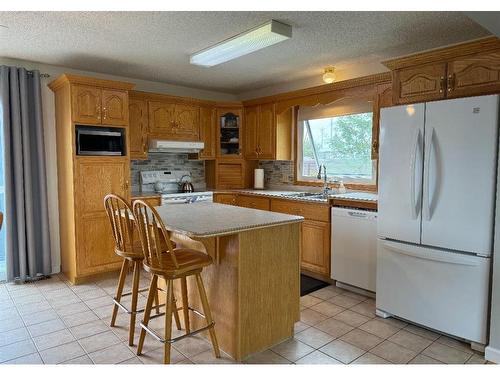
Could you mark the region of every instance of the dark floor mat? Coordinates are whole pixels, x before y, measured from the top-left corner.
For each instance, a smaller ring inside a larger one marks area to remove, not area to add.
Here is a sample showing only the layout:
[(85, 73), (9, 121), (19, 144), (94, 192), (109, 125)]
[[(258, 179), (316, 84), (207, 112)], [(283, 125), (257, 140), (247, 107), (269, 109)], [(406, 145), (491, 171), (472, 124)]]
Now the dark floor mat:
[(329, 285), (329, 284), (320, 280), (315, 279), (311, 277), (301, 274), (301, 291), (300, 295), (303, 296), (313, 292)]

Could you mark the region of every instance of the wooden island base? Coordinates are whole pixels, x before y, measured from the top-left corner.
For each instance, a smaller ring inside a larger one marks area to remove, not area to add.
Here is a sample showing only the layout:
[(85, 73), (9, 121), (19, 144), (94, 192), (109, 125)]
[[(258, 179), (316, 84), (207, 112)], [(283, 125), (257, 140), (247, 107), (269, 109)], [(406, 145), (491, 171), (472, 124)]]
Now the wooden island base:
[[(217, 337), (222, 350), (239, 362), (252, 354), (265, 350), (293, 336), (294, 325), (300, 318), (299, 300), (300, 296), (300, 268), (299, 263), (301, 223), (292, 223), (244, 231), (234, 234), (208, 238), (191, 238), (174, 233), (171, 238), (180, 245), (206, 251), (214, 259), (214, 264), (205, 268), (202, 274), (214, 320)], [(188, 277), (188, 293), (189, 305), (199, 311), (202, 310), (195, 279)], [(191, 331), (207, 324), (202, 318), (190, 311)], [(175, 281), (175, 291), (178, 307), (181, 307), (181, 281)]]

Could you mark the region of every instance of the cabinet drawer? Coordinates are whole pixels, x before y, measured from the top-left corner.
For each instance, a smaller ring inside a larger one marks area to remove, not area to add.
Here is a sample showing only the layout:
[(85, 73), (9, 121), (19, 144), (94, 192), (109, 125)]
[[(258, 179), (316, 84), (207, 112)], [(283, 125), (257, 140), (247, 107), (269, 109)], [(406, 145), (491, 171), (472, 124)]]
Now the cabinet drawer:
[(137, 200), (141, 200), (149, 204), (154, 207), (160, 206), (161, 204), (161, 197), (138, 197), (132, 199), (132, 203)]
[(329, 209), (328, 205), (314, 203), (294, 202), (287, 200), (273, 199), (271, 202), (271, 211), (279, 212), (293, 215), (297, 215), (302, 216), (306, 219), (328, 222), (330, 221)]
[(237, 199), (238, 206), (257, 209), (264, 210), (268, 211), (270, 208), (270, 200), (269, 198), (259, 197), (247, 196), (243, 195), (239, 195)]
[(223, 204), (232, 205), (236, 205), (237, 203), (237, 196), (234, 194), (222, 194), (216, 193), (218, 194), (214, 194), (214, 202)]

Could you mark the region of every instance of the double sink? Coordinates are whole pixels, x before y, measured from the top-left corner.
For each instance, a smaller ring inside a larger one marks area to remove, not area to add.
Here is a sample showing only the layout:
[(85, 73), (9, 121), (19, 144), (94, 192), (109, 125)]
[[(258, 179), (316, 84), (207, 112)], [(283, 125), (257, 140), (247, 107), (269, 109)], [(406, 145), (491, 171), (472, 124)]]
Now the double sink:
[(246, 192), (253, 194), (274, 197), (281, 197), (289, 199), (305, 201), (322, 202), (327, 202), (329, 198), (334, 197), (338, 199), (359, 200), (372, 201), (377, 202), (377, 193), (362, 192), (358, 192), (336, 193), (333, 191), (326, 196), (322, 193), (314, 192), (281, 191), (265, 190), (247, 190)]

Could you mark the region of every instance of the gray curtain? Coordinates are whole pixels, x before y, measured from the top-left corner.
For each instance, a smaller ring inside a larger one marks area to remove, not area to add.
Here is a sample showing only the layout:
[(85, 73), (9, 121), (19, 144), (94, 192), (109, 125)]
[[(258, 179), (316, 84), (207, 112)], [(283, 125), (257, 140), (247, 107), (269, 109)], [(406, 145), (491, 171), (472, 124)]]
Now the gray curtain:
[(38, 71), (29, 72), (23, 68), (0, 66), (0, 110), (4, 134), (5, 195), (5, 215), (7, 274), (7, 280), (30, 280), (51, 273), (51, 261), (48, 216), (47, 191), (40, 82), (40, 75)]

